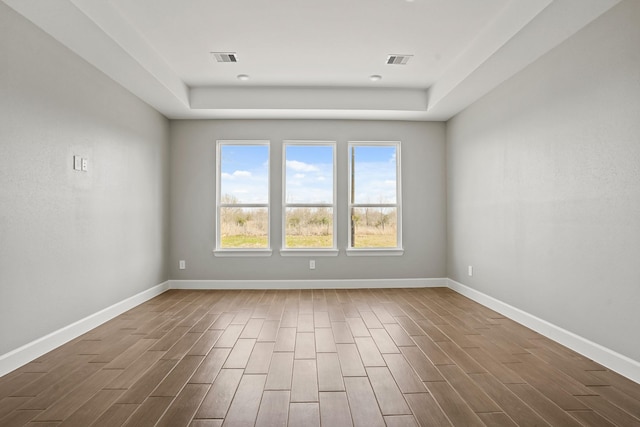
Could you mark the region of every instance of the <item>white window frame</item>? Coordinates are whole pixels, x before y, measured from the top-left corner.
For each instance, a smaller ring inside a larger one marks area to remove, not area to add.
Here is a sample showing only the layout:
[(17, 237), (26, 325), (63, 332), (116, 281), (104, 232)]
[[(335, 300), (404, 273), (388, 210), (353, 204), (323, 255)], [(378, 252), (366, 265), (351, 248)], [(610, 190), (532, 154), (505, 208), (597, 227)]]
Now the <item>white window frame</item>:
[[(269, 256), (272, 254), (271, 243), (271, 199), (270, 191), (271, 169), (271, 148), (269, 140), (217, 140), (216, 143), (216, 239), (216, 247), (213, 252), (215, 256)], [(266, 146), (268, 151), (267, 159), (268, 161), (268, 176), (269, 182), (267, 186), (267, 203), (249, 203), (227, 204), (221, 203), (221, 147), (225, 145), (259, 145)], [(221, 248), (220, 217), (221, 219), (220, 210), (225, 207), (256, 208), (267, 208), (267, 248)]]
[[(402, 179), (401, 162), (401, 141), (349, 141), (347, 145), (348, 181), (347, 195), (348, 201), (348, 215), (347, 220), (348, 240), (346, 252), (348, 256), (400, 256), (404, 254), (402, 242), (402, 188), (401, 183)], [(358, 146), (394, 146), (396, 149), (396, 203), (354, 203), (351, 192), (353, 175), (352, 152), (352, 148)], [(367, 208), (365, 207), (382, 208), (388, 207), (397, 209), (397, 246), (394, 248), (352, 248), (352, 210), (355, 208)]]
[[(337, 256), (339, 252), (337, 245), (337, 171), (337, 146), (336, 141), (296, 140), (284, 140), (282, 147), (282, 243), (280, 252), (281, 256)], [(286, 150), (287, 146), (329, 146), (333, 148), (333, 198), (332, 203), (287, 203), (286, 198), (287, 191), (286, 186), (287, 179), (286, 156)], [(333, 244), (331, 248), (286, 248), (286, 212), (287, 208), (319, 208), (321, 207), (331, 208), (333, 215)]]

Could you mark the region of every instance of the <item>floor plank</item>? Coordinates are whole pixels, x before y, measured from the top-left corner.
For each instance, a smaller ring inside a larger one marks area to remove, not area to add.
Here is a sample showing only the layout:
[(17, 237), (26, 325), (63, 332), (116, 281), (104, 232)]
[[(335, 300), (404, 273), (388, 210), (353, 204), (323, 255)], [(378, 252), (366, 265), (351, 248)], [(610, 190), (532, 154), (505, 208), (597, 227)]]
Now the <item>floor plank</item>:
[(94, 427), (110, 427), (123, 425), (125, 422), (138, 407), (140, 405), (134, 404), (118, 404), (116, 403), (107, 409), (91, 426)]
[(409, 364), (403, 355), (399, 354), (385, 354), (384, 359), (391, 373), (399, 387), (402, 393), (422, 393), (426, 392), (426, 388), (418, 376)]
[(150, 395), (153, 396), (171, 396), (175, 397), (188, 381), (197, 369), (204, 358), (203, 356), (186, 356), (181, 360), (180, 360), (166, 377), (162, 380), (158, 386)]
[(346, 427), (353, 426), (352, 418), (346, 393), (344, 392), (322, 392), (319, 397), (321, 426), (337, 426)]
[(354, 337), (356, 344), (362, 363), (365, 367), (374, 366), (386, 366), (385, 360), (383, 359), (382, 355), (378, 349), (374, 340), (370, 337)]
[(206, 395), (197, 412), (194, 418), (224, 418), (235, 394), (243, 374), (243, 370), (239, 369), (222, 369)]
[(257, 342), (254, 347), (246, 366), (245, 371), (246, 374), (267, 374), (268, 372), (273, 352), (274, 344), (273, 342)]
[(81, 427), (90, 425), (100, 417), (115, 401), (123, 392), (123, 390), (101, 390), (96, 394), (77, 410), (65, 419), (60, 425), (66, 427), (76, 426)]
[(384, 416), (384, 420), (387, 427), (417, 427), (418, 425), (413, 415), (401, 415), (399, 416)]
[(316, 350), (317, 353), (329, 353), (337, 351), (336, 344), (334, 340), (333, 333), (331, 328), (315, 328)]
[(354, 343), (353, 335), (352, 335), (351, 331), (348, 326), (347, 321), (343, 322), (332, 322), (332, 329), (334, 340), (336, 344), (345, 344)]
[(273, 353), (272, 358), (267, 377), (265, 389), (268, 390), (290, 390), (292, 381), (293, 367), (294, 356), (293, 353)]
[(290, 403), (289, 410), (288, 427), (320, 427), (320, 412), (318, 403)]
[(318, 392), (317, 369), (315, 360), (294, 360), (293, 369), (293, 375), (291, 389), (291, 402), (318, 402)]
[(253, 425), (256, 419), (259, 408), (263, 390), (266, 379), (266, 375), (244, 375), (241, 380), (235, 395), (232, 401), (222, 426), (238, 426)]
[(339, 359), (343, 376), (347, 377), (354, 376), (365, 376), (366, 372), (363, 364), (355, 344), (336, 344)]
[(463, 425), (466, 426), (476, 426), (481, 427), (484, 425), (482, 422), (469, 406), (467, 402), (463, 400), (447, 382), (433, 382), (425, 384), (429, 391), (443, 411), (455, 426)]
[(126, 422), (123, 426), (128, 427), (151, 427), (155, 425), (159, 419), (164, 413), (173, 400), (173, 397), (157, 397), (153, 396), (146, 399)]
[(265, 391), (263, 394), (255, 425), (257, 427), (287, 427), (290, 397), (290, 391)]
[(350, 329), (351, 333), (353, 337), (371, 337), (369, 330), (363, 321), (360, 317), (355, 317), (353, 318), (348, 318), (347, 323)]
[(372, 329), (371, 334), (378, 348), (381, 353), (400, 353), (400, 351), (388, 333), (385, 329)]
[(339, 360), (336, 353), (317, 353), (318, 387), (319, 391), (345, 391), (342, 373)]
[(314, 359), (316, 354), (315, 340), (315, 336), (313, 332), (298, 332), (296, 335), (296, 339), (294, 359)]
[(228, 358), (224, 365), (224, 368), (229, 369), (241, 369), (245, 368), (248, 362), (254, 347), (256, 339), (247, 339), (240, 338), (236, 342), (231, 351)]
[(365, 377), (350, 377), (344, 379), (348, 399), (354, 426), (357, 427), (375, 427), (379, 426), (384, 427), (385, 423), (377, 403), (375, 396), (368, 379)]
[(440, 407), (429, 393), (415, 393), (413, 394), (406, 394), (405, 397), (418, 423), (422, 427), (450, 427), (451, 423)]
[(170, 405), (165, 413), (155, 426), (162, 427), (185, 426), (189, 424), (208, 390), (209, 386), (205, 384), (187, 384), (174, 401)]
[(373, 389), (381, 411), (383, 415), (410, 415), (411, 412), (402, 394), (390, 372), (387, 367), (368, 367), (366, 371)]
[(189, 381), (191, 383), (201, 383), (210, 384), (214, 382), (220, 370), (226, 361), (232, 349), (224, 348), (212, 348), (192, 376)]
[(296, 332), (296, 328), (286, 327), (288, 328), (280, 328), (278, 332), (277, 337), (274, 348), (274, 352), (292, 352), (295, 350)]
[(422, 381), (428, 382), (435, 381), (444, 381), (444, 379), (438, 370), (422, 351), (417, 347), (400, 347), (403, 355)]

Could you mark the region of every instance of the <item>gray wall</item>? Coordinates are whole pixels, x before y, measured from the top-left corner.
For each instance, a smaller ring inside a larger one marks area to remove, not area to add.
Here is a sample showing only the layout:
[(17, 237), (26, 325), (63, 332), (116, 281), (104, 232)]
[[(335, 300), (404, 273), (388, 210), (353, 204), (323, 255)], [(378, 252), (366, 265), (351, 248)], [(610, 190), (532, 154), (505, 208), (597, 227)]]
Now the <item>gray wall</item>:
[[(622, 3), (450, 121), (447, 128), (448, 236), (448, 276), (453, 279), (636, 360), (640, 360), (640, 190), (640, 27), (640, 1), (627, 1)], [(467, 275), (467, 265), (474, 265), (473, 278)]]
[[(445, 167), (444, 123), (350, 121), (204, 120), (199, 121), (171, 121), (171, 197), (170, 278), (182, 280), (205, 279), (264, 279), (269, 280), (300, 279), (445, 278), (446, 215), (445, 208)], [(338, 201), (337, 216), (339, 257), (315, 257), (317, 268), (311, 272), (308, 267), (308, 258), (280, 257), (282, 181), (282, 141), (287, 139), (326, 140), (337, 140), (338, 160), (337, 167)], [(214, 257), (212, 251), (215, 246), (215, 148), (217, 139), (267, 139), (271, 141), (271, 153), (272, 243), (274, 251), (272, 257), (230, 258)], [(347, 174), (346, 145), (349, 140), (398, 140), (402, 141), (403, 235), (404, 255), (399, 257), (347, 257), (343, 251), (347, 244)], [(179, 270), (177, 262), (182, 259), (186, 260), (187, 270)]]
[[(168, 120), (162, 116), (0, 2), (0, 355), (167, 280), (168, 228)], [(73, 154), (88, 158), (89, 172), (72, 171)]]

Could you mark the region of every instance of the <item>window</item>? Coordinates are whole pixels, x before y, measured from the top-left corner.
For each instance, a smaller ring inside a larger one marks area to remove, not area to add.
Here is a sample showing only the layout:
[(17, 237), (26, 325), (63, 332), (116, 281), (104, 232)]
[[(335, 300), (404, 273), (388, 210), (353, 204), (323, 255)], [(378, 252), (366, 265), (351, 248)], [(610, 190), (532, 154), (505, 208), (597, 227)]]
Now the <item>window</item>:
[(347, 253), (353, 255), (361, 253), (398, 255), (402, 254), (401, 225), (400, 142), (350, 142), (348, 146), (349, 154), (349, 244)]
[(306, 142), (285, 142), (283, 150), (284, 159), (283, 196), (283, 254), (288, 250), (294, 251), (299, 250), (306, 254), (310, 250), (324, 250), (326, 254), (337, 254), (336, 246), (335, 201), (335, 142)]
[(269, 145), (269, 141), (217, 141), (217, 195), (216, 254), (230, 253), (247, 251), (257, 254), (269, 254)]

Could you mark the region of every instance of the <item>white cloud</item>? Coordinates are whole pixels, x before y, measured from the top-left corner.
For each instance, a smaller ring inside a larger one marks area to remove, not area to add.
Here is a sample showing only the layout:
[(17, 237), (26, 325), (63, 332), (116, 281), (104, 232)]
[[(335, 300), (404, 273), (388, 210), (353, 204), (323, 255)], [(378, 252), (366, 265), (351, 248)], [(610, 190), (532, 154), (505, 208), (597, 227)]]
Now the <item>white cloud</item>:
[(236, 178), (248, 178), (252, 177), (252, 173), (249, 171), (237, 170), (230, 174), (224, 171), (221, 175), (222, 179), (232, 180)]
[(319, 170), (317, 166), (302, 162), (294, 160), (289, 160), (285, 162), (288, 169), (289, 168), (295, 171), (302, 172), (312, 172), (317, 171)]
[(303, 174), (297, 173), (299, 174), (295, 174), (294, 177), (294, 178), (299, 179), (301, 179), (305, 177), (305, 175)]

